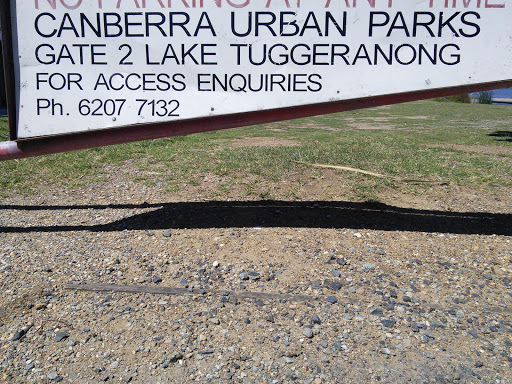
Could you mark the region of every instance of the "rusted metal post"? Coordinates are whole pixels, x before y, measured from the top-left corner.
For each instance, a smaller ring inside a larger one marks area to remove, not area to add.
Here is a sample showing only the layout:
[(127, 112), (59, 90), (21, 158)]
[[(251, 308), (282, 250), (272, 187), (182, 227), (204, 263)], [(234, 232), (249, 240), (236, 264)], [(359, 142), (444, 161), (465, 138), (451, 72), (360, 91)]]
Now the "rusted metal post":
[(0, 23), (2, 35), (2, 39), (1, 43), (2, 47), (2, 54), (4, 74), (4, 83), (9, 122), (9, 139), (13, 140), (17, 139), (16, 120), (17, 122), (16, 97), (16, 87), (14, 69), (12, 34), (12, 28), (10, 14), (11, 0), (0, 1)]

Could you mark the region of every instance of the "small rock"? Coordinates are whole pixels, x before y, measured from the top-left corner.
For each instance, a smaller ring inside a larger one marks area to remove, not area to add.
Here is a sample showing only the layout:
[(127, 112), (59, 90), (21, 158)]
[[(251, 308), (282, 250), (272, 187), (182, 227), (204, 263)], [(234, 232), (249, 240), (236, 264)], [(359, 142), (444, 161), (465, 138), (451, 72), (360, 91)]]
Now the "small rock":
[(110, 365), (111, 368), (114, 369), (118, 368), (119, 366), (119, 361), (113, 361)]
[(24, 365), (23, 369), (28, 371), (29, 370), (33, 369), (34, 368), (34, 364), (33, 363), (29, 363), (29, 364)]
[(339, 270), (335, 269), (334, 268), (331, 272), (332, 275), (337, 278), (341, 277), (341, 274)]
[(183, 357), (183, 355), (179, 352), (175, 351), (170, 355), (168, 360), (172, 363), (182, 359)]
[(152, 281), (154, 282), (152, 283), (158, 284), (158, 283), (162, 282), (162, 278), (161, 278), (158, 276), (153, 276)]
[(434, 334), (430, 331), (428, 331), (428, 330), (424, 332), (424, 336), (430, 339), (435, 339), (435, 338)]
[(68, 338), (69, 336), (70, 335), (66, 332), (57, 332), (55, 335), (55, 340), (58, 342), (60, 342)]
[(263, 307), (265, 305), (263, 301), (258, 299), (254, 301), (254, 304), (258, 306)]
[(329, 282), (328, 284), (329, 288), (330, 288), (335, 291), (339, 291), (342, 287), (344, 285), (340, 282)]
[(396, 324), (396, 320), (394, 319), (384, 319), (382, 320), (381, 321), (382, 325), (387, 328), (391, 328), (392, 327)]
[(162, 368), (168, 368), (171, 363), (174, 363), (178, 361), (179, 360), (183, 359), (183, 355), (181, 353), (177, 352), (173, 352), (169, 357), (169, 358), (162, 363)]
[(412, 301), (411, 297), (407, 296), (403, 296), (403, 301), (406, 302), (410, 302)]
[(381, 353), (386, 355), (390, 355), (391, 353), (389, 349), (388, 348), (384, 348), (380, 350)]
[(240, 280), (245, 281), (249, 280), (249, 275), (245, 272), (243, 272), (239, 274), (239, 276)]
[(371, 270), (375, 269), (375, 264), (367, 262), (363, 263), (363, 268), (366, 269)]
[(48, 373), (47, 377), (49, 380), (59, 382), (63, 380), (63, 378), (55, 372), (53, 372), (49, 374)]
[[(443, 323), (433, 320), (430, 321), (430, 326), (433, 328), (445, 328), (445, 325)], [(468, 318), (468, 322), (470, 322), (469, 320)]]
[(13, 336), (12, 341), (16, 341), (21, 339), (26, 334), (26, 330), (23, 329), (19, 331)]
[(338, 265), (345, 266), (347, 263), (347, 261), (342, 258), (337, 258), (336, 260)]
[(312, 323), (315, 324), (321, 324), (321, 320), (320, 317), (316, 314), (315, 313), (312, 317)]
[(165, 232), (164, 230), (162, 234), (163, 236), (164, 237), (169, 238), (171, 236), (171, 232), (167, 230)]
[(349, 293), (356, 293), (356, 291), (355, 287), (352, 286), (348, 288)]
[(313, 336), (313, 332), (311, 328), (307, 327), (303, 329), (303, 335), (308, 338), (312, 338)]
[(334, 304), (338, 302), (338, 299), (334, 296), (329, 296), (328, 295), (327, 300), (330, 304)]
[(211, 317), (210, 322), (215, 325), (219, 325), (220, 324), (220, 320), (217, 318), (212, 318)]

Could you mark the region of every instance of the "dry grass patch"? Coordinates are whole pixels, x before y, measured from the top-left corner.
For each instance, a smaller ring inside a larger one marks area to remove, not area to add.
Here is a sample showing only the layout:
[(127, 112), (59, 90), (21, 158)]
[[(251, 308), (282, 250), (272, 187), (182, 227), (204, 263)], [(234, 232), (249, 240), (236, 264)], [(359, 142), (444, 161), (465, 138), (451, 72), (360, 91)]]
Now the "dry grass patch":
[(288, 147), (297, 146), (301, 144), (299, 141), (289, 139), (285, 139), (270, 137), (241, 137), (231, 141), (230, 146), (235, 148), (246, 147), (281, 147), (283, 146)]
[(512, 147), (500, 146), (478, 145), (470, 145), (448, 144), (441, 145), (427, 145), (427, 147), (445, 149), (451, 149), (458, 150), (466, 152), (473, 152), (486, 154), (501, 155), (512, 155)]

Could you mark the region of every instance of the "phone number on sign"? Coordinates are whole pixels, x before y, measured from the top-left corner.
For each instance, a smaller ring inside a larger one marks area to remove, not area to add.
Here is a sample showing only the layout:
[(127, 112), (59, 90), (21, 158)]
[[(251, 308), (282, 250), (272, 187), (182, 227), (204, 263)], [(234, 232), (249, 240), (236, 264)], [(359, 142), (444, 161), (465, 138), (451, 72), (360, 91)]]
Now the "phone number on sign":
[[(108, 99), (104, 100), (98, 99), (82, 99), (79, 103), (78, 109), (80, 114), (83, 116), (120, 116), (122, 113), (126, 103), (127, 99)], [(178, 112), (180, 105), (179, 100), (168, 100), (140, 99), (136, 99), (138, 111), (137, 113), (140, 117), (146, 115), (164, 117), (178, 117), (180, 116)]]

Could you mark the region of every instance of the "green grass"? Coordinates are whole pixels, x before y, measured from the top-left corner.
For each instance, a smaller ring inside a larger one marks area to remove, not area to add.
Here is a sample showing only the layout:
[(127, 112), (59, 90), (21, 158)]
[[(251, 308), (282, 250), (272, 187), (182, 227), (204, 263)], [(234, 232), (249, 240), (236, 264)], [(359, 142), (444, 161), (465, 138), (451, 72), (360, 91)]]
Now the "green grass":
[[(128, 163), (131, 167), (127, 175), (137, 182), (152, 186), (160, 184), (171, 194), (186, 186), (197, 186), (206, 175), (216, 175), (224, 178), (215, 192), (218, 197), (227, 193), (234, 185), (243, 185), (241, 196), (275, 197), (270, 186), (284, 179), (298, 179), (306, 172), (323, 173), (295, 163), (294, 160), (348, 166), (400, 177), (424, 179), (442, 179), (477, 189), (486, 189), (489, 183), (512, 187), (512, 154), (501, 150), (494, 153), (471, 150), (471, 146), (512, 147), (511, 141), (501, 141), (489, 135), (496, 131), (510, 132), (512, 124), (512, 108), (503, 106), (445, 103), (422, 101), (381, 108), (369, 109), (228, 130), (100, 148), (0, 163), (0, 196), (8, 196), (15, 193), (29, 194), (48, 184), (75, 187), (97, 182), (104, 182), (111, 172), (121, 172)], [(375, 191), (384, 188), (403, 189), (415, 193), (422, 189), (417, 186), (408, 186), (391, 181), (353, 174), (345, 174), (346, 180), (358, 198), (372, 199)], [(242, 137), (268, 137), (276, 139), (294, 140), (299, 145), (274, 147), (240, 147), (229, 145), (233, 140)], [(0, 122), (0, 139), (7, 140), (7, 122), (4, 118)], [(291, 197), (297, 193), (293, 186), (288, 192)], [(134, 168), (138, 173), (131, 175)]]

